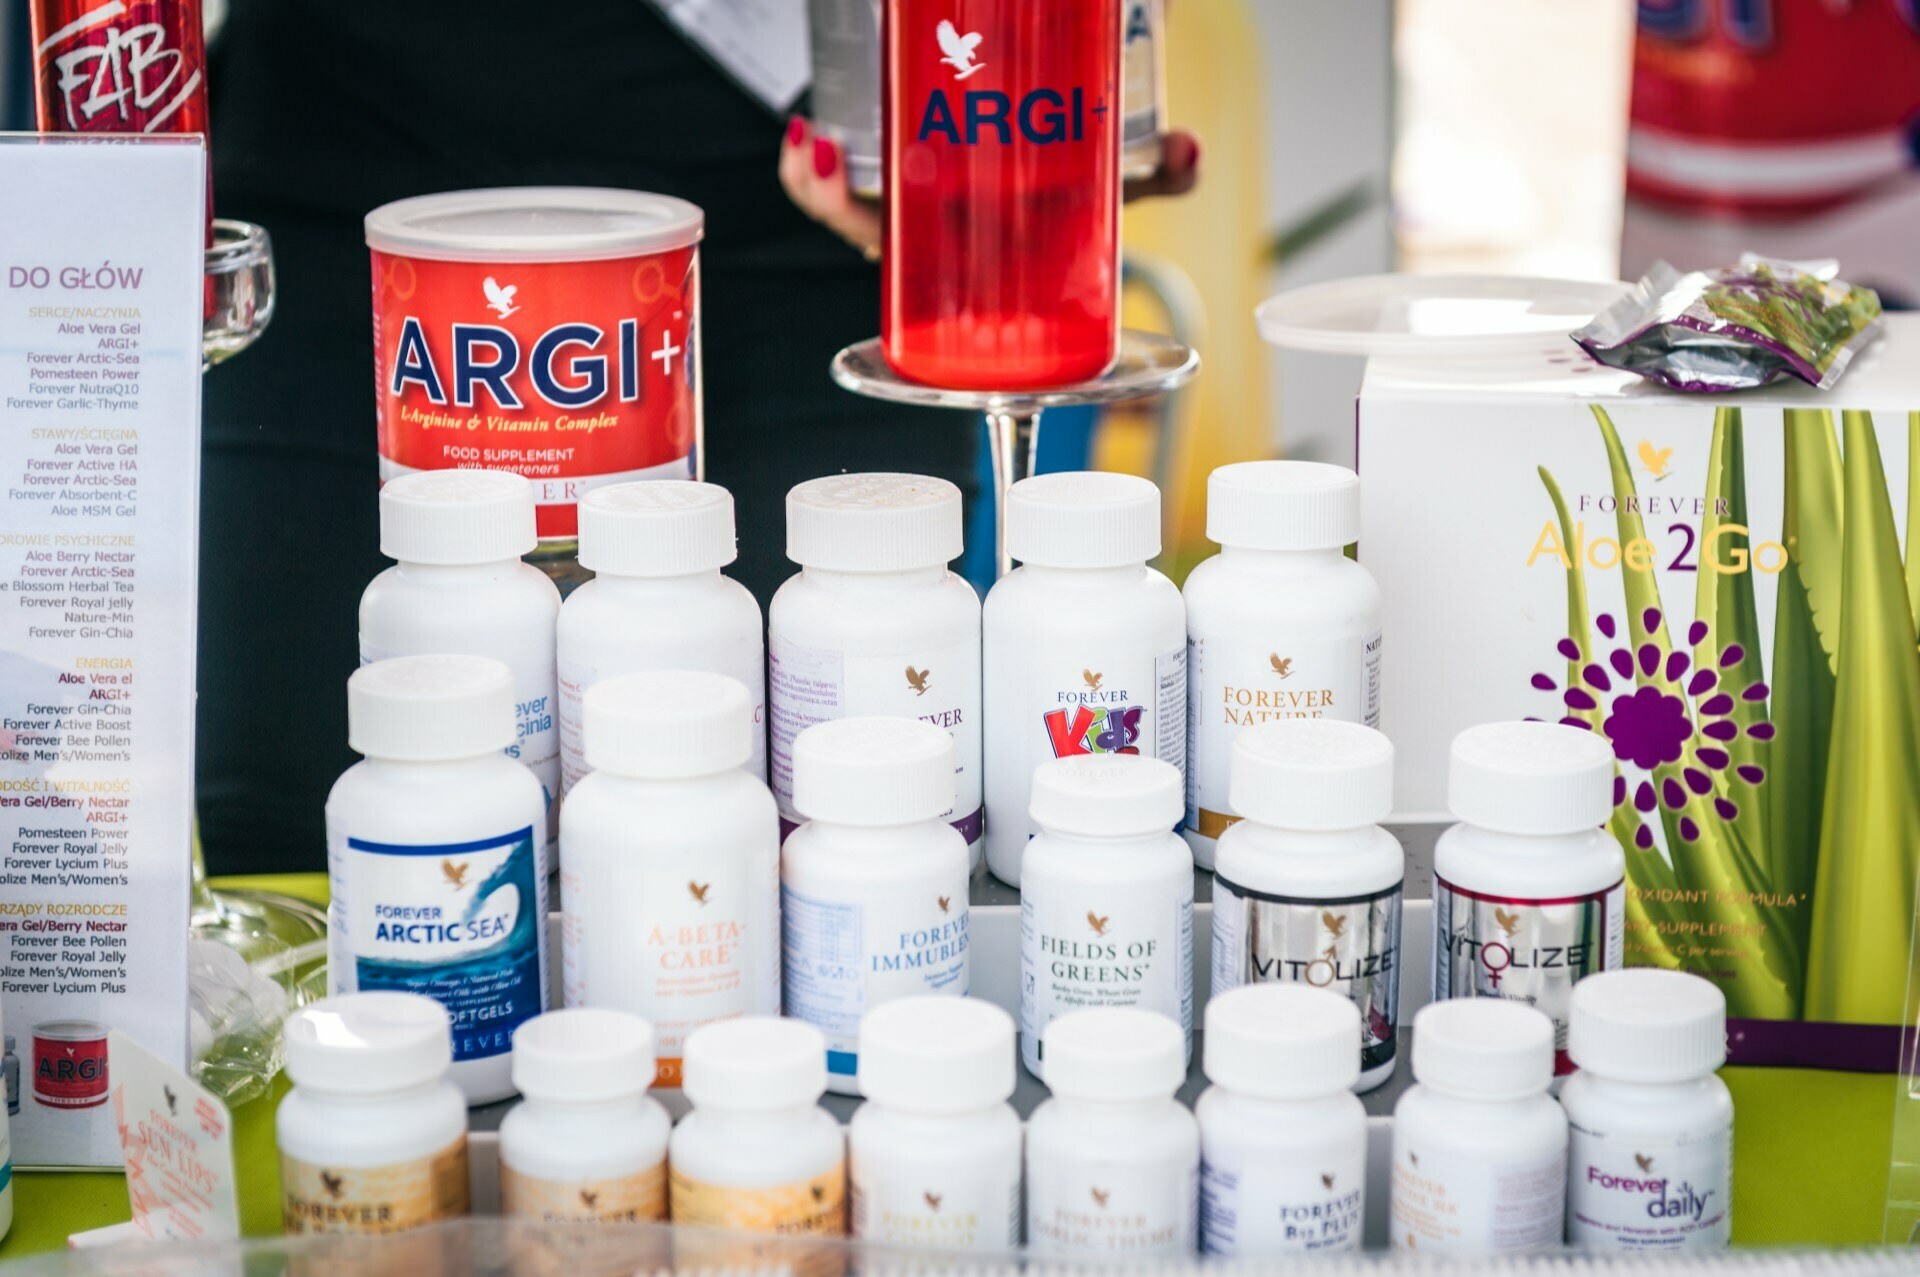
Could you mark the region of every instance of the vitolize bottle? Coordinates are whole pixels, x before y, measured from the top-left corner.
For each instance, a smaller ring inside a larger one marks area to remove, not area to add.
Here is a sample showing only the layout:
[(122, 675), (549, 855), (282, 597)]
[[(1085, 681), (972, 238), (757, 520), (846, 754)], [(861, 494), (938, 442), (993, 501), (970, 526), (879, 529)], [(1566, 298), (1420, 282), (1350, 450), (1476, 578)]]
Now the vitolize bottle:
[(521, 559), (537, 547), (533, 486), (524, 478), (505, 471), (447, 470), (406, 474), (383, 485), (379, 499), (381, 552), (397, 562), (367, 585), (358, 609), (361, 664), (398, 656), (456, 654), (489, 657), (504, 662), (513, 673), (517, 735), (506, 752), (530, 768), (545, 792), (549, 806), (543, 833), (544, 869), (550, 874), (557, 863), (557, 800), (560, 790), (559, 734), (555, 684), (555, 620), (561, 596), (548, 575)]
[(1032, 389), (1081, 383), (1105, 372), (1117, 354), (1118, 322), (1122, 16), (1115, 0), (968, 0), (890, 0), (883, 25), (883, 149), (887, 179), (881, 326), (886, 358), (905, 377), (943, 387), (1001, 390)]
[(1235, 742), (1230, 793), (1234, 809), (1246, 818), (1222, 833), (1215, 858), (1211, 988), (1215, 996), (1243, 985), (1272, 981), (1301, 983), (1347, 996), (1361, 1012), (1359, 1089), (1369, 1090), (1389, 1079), (1394, 1068), (1401, 958), (1402, 895), (1405, 857), (1397, 839), (1377, 825), (1391, 812), (1393, 800), (1393, 746), (1380, 732), (1357, 724), (1305, 719), (1270, 723), (1239, 734)]
[(1521, 1001), (1549, 1015), (1556, 1026), (1556, 1075), (1566, 1075), (1575, 1067), (1565, 1051), (1569, 998), (1577, 980), (1623, 965), (1625, 855), (1605, 824), (1613, 812), (1614, 758), (1609, 743), (1589, 731), (1558, 724), (1520, 722), (1483, 725), (1463, 732), (1452, 742), (1448, 804), (1462, 823), (1443, 832), (1435, 849), (1432, 998), (1491, 997)]
[(1017, 1248), (1021, 1237), (1023, 1132), (1018, 1116), (1008, 1103), (1016, 1082), (1014, 1023), (1000, 1007), (976, 998), (950, 999), (924, 996), (893, 1001), (866, 1014), (860, 1029), (860, 1086), (867, 1099), (855, 1113), (848, 1129), (852, 1236), (874, 1244), (949, 1251), (1003, 1251)]
[(1542, 1013), (1514, 1002), (1477, 1000), (1430, 1004), (1415, 1016), (1411, 1065), (1417, 1084), (1401, 1096), (1395, 1108), (1392, 1143), (1390, 1244), (1395, 1250), (1476, 1255), (1557, 1249), (1562, 1242), (1568, 1141), (1567, 1116), (1547, 1092), (1553, 1077), (1554, 1027)]
[(1028, 1127), (1027, 1228), (1029, 1252), (1043, 1256), (1164, 1256), (1192, 1254), (1196, 1247), (1200, 1135), (1194, 1116), (1173, 1097), (1186, 1075), (1181, 1027), (1163, 1016), (1129, 1007), (1084, 1010), (1057, 1020), (1049, 1029), (1051, 1098), (1035, 1109)]
[(563, 791), (568, 791), (590, 770), (583, 746), (583, 700), (588, 689), (604, 677), (653, 670), (709, 671), (739, 680), (751, 698), (754, 728), (751, 754), (743, 765), (756, 777), (765, 780), (765, 665), (760, 606), (746, 588), (720, 572), (737, 557), (733, 496), (723, 486), (680, 480), (655, 480), (597, 488), (579, 502), (579, 562), (597, 575), (571, 593), (559, 615), (557, 637), (560, 739)]
[(516, 738), (513, 682), (507, 666), (495, 660), (463, 656), (415, 656), (389, 659), (359, 668), (348, 680), (349, 745), (365, 757), (337, 780), (326, 802), (330, 886), (329, 991), (397, 990), (428, 995), (452, 1015), (453, 1079), (474, 1105), (512, 1096), (509, 1050), (513, 1031), (547, 1008), (547, 881), (540, 862), (547, 798), (531, 771), (501, 752)]
[(1360, 1030), (1359, 1012), (1343, 997), (1301, 984), (1269, 984), (1233, 990), (1211, 998), (1205, 1011), (1204, 1068), (1211, 1085), (1195, 1106), (1202, 1137), (1200, 1232), (1202, 1254), (1251, 1257), (1358, 1250), (1365, 1206), (1367, 1114), (1351, 1091), (1360, 1071), (1352, 1045)]
[(1580, 983), (1572, 993), (1568, 1051), (1580, 1071), (1566, 1082), (1560, 1099), (1572, 1127), (1567, 1207), (1568, 1241), (1600, 1253), (1708, 1252), (1726, 1249), (1730, 1241), (1733, 1108), (1730, 1092), (1715, 1072), (1726, 1059), (1725, 996), (1711, 981), (1676, 971), (1641, 968), (1601, 973)]
[(1207, 536), (1223, 548), (1192, 571), (1184, 588), (1188, 630), (1188, 800), (1184, 831), (1200, 868), (1212, 868), (1215, 840), (1239, 815), (1228, 794), (1233, 743), (1240, 733), (1265, 723), (1292, 719), (1337, 720), (1377, 727), (1380, 719), (1381, 593), (1369, 572), (1343, 552), (1358, 537), (1360, 486), (1355, 472), (1339, 466), (1306, 462), (1258, 461), (1219, 467), (1208, 478)]
[(965, 841), (942, 817), (953, 805), (954, 744), (948, 733), (927, 723), (895, 718), (849, 718), (814, 725), (800, 734), (793, 747), (794, 800), (808, 821), (788, 838), (782, 852), (783, 1005), (788, 1016), (816, 1025), (827, 1039), (828, 1088), (856, 1095), (861, 1016), (890, 1000), (924, 994), (965, 995), (969, 986), (969, 869)]
[(1146, 562), (1160, 551), (1160, 492), (1149, 480), (1120, 474), (1077, 472), (1032, 477), (1014, 484), (1007, 498), (1006, 537), (1011, 555), (1023, 565), (995, 583), (985, 603), (983, 655), (991, 738), (985, 757), (989, 868), (998, 879), (1019, 886), (1023, 851), (1035, 827), (1026, 814), (1033, 768), (1050, 758), (1135, 753), (1183, 767), (1186, 741), (1186, 618), (1178, 590)]
[(592, 771), (563, 802), (561, 829), (563, 980), (567, 1004), (623, 1010), (647, 1019), (655, 1030), (656, 1085), (680, 1086), (682, 1045), (701, 1025), (748, 1015), (776, 1015), (780, 1006), (779, 862), (777, 814), (766, 786), (745, 770), (752, 728), (749, 694), (738, 681), (713, 673), (661, 671), (616, 676), (589, 689), (584, 705), (585, 752)]
[(853, 715), (919, 719), (949, 731), (955, 741), (955, 801), (946, 818), (964, 835), (976, 866), (981, 855), (981, 605), (974, 589), (945, 566), (963, 552), (960, 490), (944, 480), (906, 474), (872, 473), (830, 476), (799, 484), (787, 494), (787, 554), (803, 569), (783, 584), (770, 605), (772, 781), (787, 833), (800, 819), (793, 805), (791, 746), (798, 734), (815, 723)]
[(1021, 899), (1021, 1053), (1026, 1069), (1045, 1080), (1049, 1026), (1060, 1016), (1089, 1007), (1139, 1007), (1166, 1016), (1183, 1028), (1191, 1055), (1193, 870), (1189, 851), (1171, 828), (1179, 808), (1179, 777), (1171, 766), (1155, 759), (1121, 756), (1054, 760), (1035, 770), (1032, 811), (1042, 830), (1028, 849)]

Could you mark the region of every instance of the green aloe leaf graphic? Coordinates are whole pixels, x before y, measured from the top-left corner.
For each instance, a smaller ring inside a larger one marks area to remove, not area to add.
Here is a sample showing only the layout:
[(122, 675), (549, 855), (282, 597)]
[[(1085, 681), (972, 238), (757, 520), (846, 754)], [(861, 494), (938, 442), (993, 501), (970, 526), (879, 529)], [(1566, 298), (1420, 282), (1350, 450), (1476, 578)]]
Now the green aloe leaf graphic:
[(1873, 422), (1865, 411), (1842, 413), (1845, 447), (1844, 476), (1843, 605), (1830, 758), (1821, 828), (1807, 977), (1806, 1016), (1809, 1020), (1892, 1024), (1903, 1021), (1907, 993), (1899, 980), (1874, 977), (1908, 953), (1912, 936), (1916, 848), (1920, 848), (1920, 650), (1916, 649), (1913, 613)]

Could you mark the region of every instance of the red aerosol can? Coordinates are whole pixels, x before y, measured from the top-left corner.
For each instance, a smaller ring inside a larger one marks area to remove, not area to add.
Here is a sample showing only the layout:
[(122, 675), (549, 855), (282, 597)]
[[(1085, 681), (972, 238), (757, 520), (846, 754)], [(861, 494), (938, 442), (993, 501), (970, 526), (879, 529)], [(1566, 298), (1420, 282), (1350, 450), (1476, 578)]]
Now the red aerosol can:
[(1102, 0), (886, 0), (883, 35), (885, 216), (882, 336), (887, 359), (901, 376), (942, 387), (991, 390), (1041, 389), (1091, 380), (1109, 368), (1118, 352), (1122, 6)]

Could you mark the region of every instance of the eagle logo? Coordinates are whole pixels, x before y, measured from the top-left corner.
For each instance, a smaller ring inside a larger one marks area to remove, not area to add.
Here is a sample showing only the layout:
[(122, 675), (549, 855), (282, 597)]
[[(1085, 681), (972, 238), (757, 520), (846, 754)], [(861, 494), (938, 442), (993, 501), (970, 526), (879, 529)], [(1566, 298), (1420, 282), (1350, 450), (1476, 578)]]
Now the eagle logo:
[(595, 1208), (600, 1194), (594, 1190), (583, 1188), (579, 1192), (579, 1196), (583, 1205), (590, 1209)]
[(956, 80), (965, 80), (984, 68), (984, 63), (975, 62), (975, 52), (984, 37), (976, 32), (962, 35), (950, 20), (942, 19), (936, 29), (937, 40), (943, 55), (941, 62), (954, 68)]
[(1648, 1155), (1644, 1155), (1636, 1153), (1634, 1156), (1639, 1169), (1644, 1173), (1651, 1172), (1653, 1168), (1654, 1158)]
[(338, 1199), (344, 1195), (344, 1176), (330, 1171), (322, 1170), (320, 1174), (321, 1183), (326, 1192), (332, 1197)]
[(443, 859), (441, 866), (441, 870), (444, 880), (456, 890), (463, 889), (466, 885), (466, 877), (469, 870), (469, 863), (465, 862), (457, 863)]
[(1494, 909), (1494, 918), (1496, 923), (1508, 938), (1513, 938), (1516, 934), (1520, 924), (1520, 915), (1516, 912), (1510, 912), (1497, 906)]
[(1329, 1191), (1332, 1191), (1335, 1183), (1335, 1175), (1328, 1173), (1322, 1173), (1320, 1177), (1323, 1187)]
[(937, 1212), (940, 1208), (941, 1204), (943, 1200), (943, 1196), (929, 1191), (924, 1191), (923, 1197), (930, 1209)]
[(1083, 680), (1091, 691), (1099, 692), (1104, 677), (1103, 673), (1098, 673), (1083, 669)]
[(709, 902), (710, 883), (703, 884), (690, 880), (687, 884), (692, 899), (697, 903), (704, 906)]
[(1638, 443), (1637, 453), (1640, 460), (1655, 481), (1660, 481), (1669, 476), (1672, 447), (1657, 450), (1651, 441), (1644, 439)]
[(929, 689), (930, 683), (930, 669), (923, 669), (917, 670), (910, 663), (905, 670), (905, 677), (908, 685), (917, 696), (924, 696)]
[(811, 1195), (815, 1203), (822, 1203), (825, 1198), (825, 1185), (818, 1183), (814, 1183), (809, 1186)]
[(943, 895), (937, 898), (938, 905), (943, 915), (948, 914), (950, 910), (951, 898)]
[(501, 318), (505, 318), (516, 312), (519, 308), (514, 300), (517, 293), (517, 285), (501, 285), (491, 275), (483, 280), (483, 290), (487, 300), (487, 306)]
[(1096, 1205), (1103, 1209), (1107, 1207), (1110, 1196), (1110, 1191), (1101, 1189), (1097, 1187), (1090, 1187), (1090, 1194)]
[(178, 1115), (178, 1097), (171, 1087), (163, 1084), (163, 1095), (170, 1115)]
[(1106, 915), (1099, 915), (1090, 910), (1086, 916), (1091, 928), (1096, 936), (1104, 937), (1107, 933), (1110, 916)]
[(1331, 911), (1323, 911), (1322, 921), (1330, 936), (1336, 940), (1341, 938), (1348, 919), (1345, 915), (1336, 914)]
[(1289, 678), (1292, 672), (1293, 658), (1281, 658), (1274, 652), (1270, 657), (1270, 662), (1275, 673), (1282, 679)]

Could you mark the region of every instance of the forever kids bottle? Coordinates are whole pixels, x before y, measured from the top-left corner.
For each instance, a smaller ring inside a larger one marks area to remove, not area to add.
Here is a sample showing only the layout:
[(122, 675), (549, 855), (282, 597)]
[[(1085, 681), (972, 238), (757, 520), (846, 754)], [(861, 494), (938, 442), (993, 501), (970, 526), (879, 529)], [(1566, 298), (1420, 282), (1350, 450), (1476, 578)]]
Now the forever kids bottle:
[(389, 989), (424, 994), (440, 1002), (452, 1017), (452, 1079), (475, 1105), (512, 1096), (509, 1053), (513, 1031), (547, 1008), (547, 877), (541, 869), (547, 798), (532, 772), (502, 752), (517, 734), (512, 673), (499, 661), (479, 657), (435, 655), (392, 658), (361, 667), (347, 680), (349, 745), (365, 757), (337, 780), (326, 803), (330, 885), (329, 984), (332, 994)]

